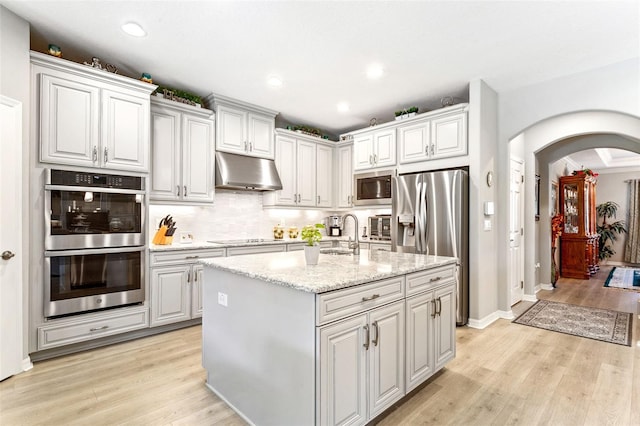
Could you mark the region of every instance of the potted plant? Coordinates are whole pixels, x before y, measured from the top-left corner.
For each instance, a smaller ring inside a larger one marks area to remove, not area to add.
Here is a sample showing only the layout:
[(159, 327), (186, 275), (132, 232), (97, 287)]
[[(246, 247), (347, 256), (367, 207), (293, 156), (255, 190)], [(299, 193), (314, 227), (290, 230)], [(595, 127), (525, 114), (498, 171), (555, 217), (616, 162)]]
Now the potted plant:
[(596, 226), (597, 233), (599, 234), (599, 260), (601, 261), (610, 258), (615, 252), (612, 248), (612, 244), (616, 241), (619, 235), (627, 232), (624, 221), (616, 221), (611, 223), (607, 223), (607, 218), (615, 218), (617, 213), (618, 204), (611, 201), (609, 201), (596, 206), (596, 211), (599, 218), (602, 217), (602, 224)]
[(322, 237), (320, 230), (326, 227), (322, 224), (318, 223), (314, 225), (307, 225), (302, 228), (301, 235), (301, 239), (307, 243), (304, 247), (306, 264), (309, 265), (317, 265), (320, 252), (320, 245), (318, 244)]

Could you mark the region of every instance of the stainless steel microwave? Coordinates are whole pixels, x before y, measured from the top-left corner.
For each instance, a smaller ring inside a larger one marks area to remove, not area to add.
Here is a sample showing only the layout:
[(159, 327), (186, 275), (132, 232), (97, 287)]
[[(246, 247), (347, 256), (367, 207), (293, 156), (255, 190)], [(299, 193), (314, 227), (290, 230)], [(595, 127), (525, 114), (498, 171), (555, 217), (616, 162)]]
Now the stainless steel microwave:
[(354, 205), (391, 205), (391, 183), (394, 172), (390, 170), (384, 171), (378, 171), (354, 174), (354, 192), (355, 196)]

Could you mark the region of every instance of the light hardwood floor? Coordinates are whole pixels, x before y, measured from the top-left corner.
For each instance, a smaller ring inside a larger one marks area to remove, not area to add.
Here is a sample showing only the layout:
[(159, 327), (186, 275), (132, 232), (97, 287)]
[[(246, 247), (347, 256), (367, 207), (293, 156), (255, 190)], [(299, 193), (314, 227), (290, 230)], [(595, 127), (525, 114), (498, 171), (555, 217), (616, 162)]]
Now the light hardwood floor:
[[(538, 298), (635, 313), (632, 347), (627, 347), (513, 324), (507, 320), (498, 320), (483, 330), (462, 327), (457, 329), (457, 357), (447, 367), (380, 421), (380, 425), (447, 425), (640, 425), (640, 293), (601, 287), (610, 268), (603, 268), (593, 280), (561, 279), (554, 291), (539, 291)], [(229, 407), (205, 387), (205, 373), (200, 364), (201, 327), (197, 326), (134, 341), (36, 363), (33, 370), (10, 378), (0, 383), (0, 425), (103, 425), (110, 424), (149, 425), (181, 424), (194, 425), (241, 425), (245, 423)], [(522, 312), (530, 302), (514, 306), (514, 312)]]

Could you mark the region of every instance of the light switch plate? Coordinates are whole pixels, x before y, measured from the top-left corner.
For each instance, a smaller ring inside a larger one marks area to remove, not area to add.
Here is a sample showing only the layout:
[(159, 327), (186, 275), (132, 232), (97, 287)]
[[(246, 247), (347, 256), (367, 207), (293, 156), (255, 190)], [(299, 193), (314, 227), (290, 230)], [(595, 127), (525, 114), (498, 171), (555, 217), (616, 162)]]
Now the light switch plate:
[(226, 307), (227, 305), (228, 307), (228, 298), (227, 294), (220, 292), (218, 292), (218, 304), (219, 304)]
[(485, 221), (484, 219), (484, 231), (490, 231), (492, 228), (492, 221), (490, 219), (486, 219)]

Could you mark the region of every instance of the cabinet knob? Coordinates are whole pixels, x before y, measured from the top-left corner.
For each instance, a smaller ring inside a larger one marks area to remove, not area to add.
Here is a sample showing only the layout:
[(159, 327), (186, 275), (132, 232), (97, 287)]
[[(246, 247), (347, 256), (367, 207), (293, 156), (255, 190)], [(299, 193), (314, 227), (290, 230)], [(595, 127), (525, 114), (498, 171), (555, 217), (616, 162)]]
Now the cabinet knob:
[(1, 256), (3, 260), (9, 260), (15, 256), (15, 255), (13, 252), (9, 251), (4, 251)]

